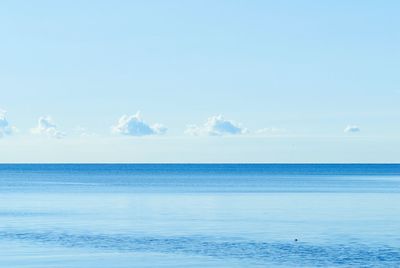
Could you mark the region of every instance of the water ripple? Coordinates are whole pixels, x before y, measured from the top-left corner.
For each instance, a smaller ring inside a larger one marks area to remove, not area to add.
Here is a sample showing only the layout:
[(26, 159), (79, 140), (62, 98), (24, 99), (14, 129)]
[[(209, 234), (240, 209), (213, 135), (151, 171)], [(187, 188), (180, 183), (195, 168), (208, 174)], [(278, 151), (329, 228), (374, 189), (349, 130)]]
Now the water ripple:
[(334, 266), (381, 267), (398, 267), (400, 263), (400, 249), (383, 245), (347, 244), (321, 245), (298, 242), (269, 242), (246, 240), (237, 238), (194, 236), (159, 237), (141, 236), (118, 234), (76, 234), (57, 232), (0, 232), (0, 240), (17, 240), (45, 244), (50, 244), (67, 247), (78, 247), (122, 252), (126, 251), (135, 252), (154, 252), (205, 256), (222, 259), (235, 259), (256, 264), (278, 264), (292, 266), (330, 267)]

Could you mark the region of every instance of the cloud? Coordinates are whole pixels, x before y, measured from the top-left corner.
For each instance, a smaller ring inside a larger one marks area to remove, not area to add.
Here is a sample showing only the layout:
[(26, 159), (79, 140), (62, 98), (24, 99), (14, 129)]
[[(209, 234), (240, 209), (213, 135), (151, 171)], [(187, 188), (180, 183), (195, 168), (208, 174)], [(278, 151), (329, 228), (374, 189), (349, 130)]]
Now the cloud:
[(201, 135), (219, 136), (226, 135), (235, 135), (247, 133), (247, 129), (244, 128), (239, 124), (233, 121), (224, 119), (222, 115), (214, 116), (208, 118), (206, 122), (203, 126), (192, 125), (188, 125), (185, 131), (186, 134), (198, 136)]
[(62, 132), (58, 130), (57, 126), (53, 123), (52, 119), (48, 116), (43, 116), (38, 119), (38, 124), (35, 128), (31, 129), (31, 133), (39, 135), (43, 135), (45, 136), (59, 139), (65, 137), (65, 133)]
[(112, 127), (112, 132), (123, 135), (134, 136), (160, 135), (167, 133), (167, 128), (161, 124), (157, 123), (151, 126), (144, 121), (141, 117), (139, 111), (135, 114), (130, 116), (126, 115), (121, 116), (115, 126)]
[(355, 125), (348, 125), (344, 130), (344, 132), (349, 133), (354, 133), (359, 132), (361, 131), (360, 127), (359, 127)]
[(5, 137), (3, 136), (11, 135), (17, 131), (17, 129), (13, 126), (10, 125), (7, 119), (6, 112), (6, 111), (0, 109), (0, 138)]

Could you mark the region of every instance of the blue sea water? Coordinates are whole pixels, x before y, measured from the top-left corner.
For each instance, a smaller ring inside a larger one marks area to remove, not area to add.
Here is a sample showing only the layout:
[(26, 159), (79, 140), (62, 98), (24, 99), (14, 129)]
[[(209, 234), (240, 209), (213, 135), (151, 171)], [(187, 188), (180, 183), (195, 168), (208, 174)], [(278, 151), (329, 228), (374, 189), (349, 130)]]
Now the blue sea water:
[(2, 164), (0, 168), (0, 267), (74, 268), (111, 267), (400, 267), (400, 165), (323, 165), (307, 164), (301, 165), (227, 164), (149, 164), (39, 165), (14, 165)]

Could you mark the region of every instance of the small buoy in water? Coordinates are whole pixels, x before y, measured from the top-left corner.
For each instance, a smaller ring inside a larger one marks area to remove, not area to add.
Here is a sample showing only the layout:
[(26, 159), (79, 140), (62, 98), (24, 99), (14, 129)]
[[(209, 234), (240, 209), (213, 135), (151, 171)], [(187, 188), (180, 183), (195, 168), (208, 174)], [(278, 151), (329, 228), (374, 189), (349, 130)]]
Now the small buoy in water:
[(296, 242), (298, 242), (298, 239), (296, 238), (293, 240)]

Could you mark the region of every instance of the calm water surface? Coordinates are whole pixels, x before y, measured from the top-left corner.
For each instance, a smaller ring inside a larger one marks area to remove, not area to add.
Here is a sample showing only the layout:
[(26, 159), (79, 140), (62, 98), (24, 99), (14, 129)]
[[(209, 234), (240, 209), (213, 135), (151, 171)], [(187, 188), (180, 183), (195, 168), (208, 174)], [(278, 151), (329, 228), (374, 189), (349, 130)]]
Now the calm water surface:
[(0, 267), (76, 268), (89, 267), (400, 267), (400, 165), (147, 165), (0, 165)]

